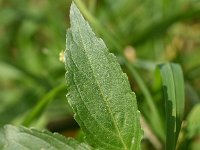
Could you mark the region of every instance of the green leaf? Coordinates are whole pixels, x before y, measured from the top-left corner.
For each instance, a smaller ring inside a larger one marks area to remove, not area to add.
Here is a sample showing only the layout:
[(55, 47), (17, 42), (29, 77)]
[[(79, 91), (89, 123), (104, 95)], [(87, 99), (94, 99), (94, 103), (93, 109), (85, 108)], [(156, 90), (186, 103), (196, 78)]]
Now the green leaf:
[(72, 3), (70, 13), (71, 27), (67, 33), (66, 67), (66, 77), (69, 92), (67, 95), (69, 102), (75, 113), (75, 118), (83, 130), (86, 136), (86, 140), (94, 146), (94, 147), (99, 148), (112, 150), (123, 149), (133, 149), (135, 150), (140, 149), (140, 143), (142, 135), (140, 124), (140, 114), (137, 108), (136, 98), (130, 87), (127, 76), (122, 71), (114, 55), (109, 52), (102, 39), (96, 37), (89, 25), (84, 19), (80, 12), (74, 3)]
[(188, 138), (191, 138), (198, 135), (199, 137), (200, 135), (200, 121), (199, 117), (200, 111), (200, 104), (197, 104), (192, 110), (189, 114), (187, 118), (187, 134)]
[(187, 117), (187, 118), (183, 126), (182, 126), (183, 128), (181, 130), (182, 133), (181, 140), (179, 138), (179, 145), (177, 150), (195, 150), (199, 149), (200, 145), (199, 136), (200, 138), (200, 121), (199, 117), (200, 111), (200, 103), (197, 103), (192, 109)]
[(177, 64), (171, 63), (166, 63), (168, 64), (161, 65), (160, 68), (161, 76), (163, 84), (163, 89), (165, 102), (166, 106), (165, 105), (166, 111), (166, 124), (167, 130), (166, 145), (166, 149), (169, 150), (174, 150), (176, 146), (176, 144), (181, 126), (182, 121), (184, 112), (184, 106), (185, 102), (184, 93), (184, 82), (183, 75), (181, 67)]
[(9, 125), (7, 125), (0, 129), (0, 149), (3, 150), (34, 150), (73, 150), (77, 149), (78, 150), (89, 150), (91, 149), (88, 145), (84, 143), (80, 143), (71, 138), (66, 138), (56, 133), (51, 133), (47, 131), (43, 131), (43, 132), (35, 130), (36, 129), (28, 129), (24, 127), (17, 127)]

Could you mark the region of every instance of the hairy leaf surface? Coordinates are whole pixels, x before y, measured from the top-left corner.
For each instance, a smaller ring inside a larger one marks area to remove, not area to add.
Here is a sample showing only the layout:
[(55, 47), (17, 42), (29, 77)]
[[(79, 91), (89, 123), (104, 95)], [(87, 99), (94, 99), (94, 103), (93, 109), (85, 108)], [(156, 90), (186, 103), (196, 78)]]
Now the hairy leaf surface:
[(9, 125), (4, 126), (6, 127), (0, 129), (0, 149), (3, 150), (91, 150), (91, 148), (87, 145), (83, 143), (80, 143), (71, 138), (66, 138), (58, 134), (54, 134), (47, 131), (43, 131), (43, 132), (35, 130), (36, 129), (28, 129), (24, 127), (17, 127)]
[(86, 139), (93, 147), (112, 150), (125, 149), (133, 149), (135, 150), (140, 149), (140, 143), (142, 134), (139, 119), (140, 116), (137, 107), (135, 94), (131, 90), (127, 77), (122, 71), (114, 55), (108, 52), (108, 50), (102, 39), (96, 37), (89, 25), (84, 19), (80, 12), (74, 3), (72, 3), (70, 13), (71, 28), (67, 31), (67, 45), (65, 58), (66, 62), (66, 71), (67, 69), (66, 77), (69, 92), (67, 95), (69, 102), (75, 113), (75, 118), (83, 130), (86, 136)]

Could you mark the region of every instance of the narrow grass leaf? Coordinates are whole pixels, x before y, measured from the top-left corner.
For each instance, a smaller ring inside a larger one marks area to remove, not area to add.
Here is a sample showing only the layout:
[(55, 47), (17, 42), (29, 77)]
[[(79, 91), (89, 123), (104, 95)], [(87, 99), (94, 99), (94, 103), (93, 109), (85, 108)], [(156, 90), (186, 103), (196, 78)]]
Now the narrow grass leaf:
[(181, 130), (182, 134), (181, 139), (179, 142), (179, 144), (177, 150), (195, 150), (199, 149), (200, 143), (198, 139), (199, 139), (200, 135), (200, 121), (199, 117), (200, 111), (200, 103), (197, 103), (192, 109), (187, 117), (185, 122), (184, 123), (183, 128)]
[(176, 144), (181, 126), (182, 118), (183, 120), (184, 106), (185, 101), (184, 94), (184, 82), (183, 75), (181, 67), (177, 64), (171, 63), (165, 63), (167, 64), (160, 65), (161, 79), (162, 77), (163, 87), (164, 96), (166, 107), (165, 105), (166, 111), (166, 126), (167, 130), (166, 145), (166, 149), (169, 150), (174, 150), (176, 146)]
[(71, 138), (66, 138), (63, 136), (56, 133), (51, 133), (47, 131), (43, 131), (43, 132), (35, 130), (36, 129), (30, 129), (23, 127), (16, 127), (11, 125), (7, 125), (0, 129), (0, 149), (3, 150), (50, 150), (48, 149), (55, 150), (91, 150), (92, 148), (86, 144), (84, 143), (80, 143)]
[(200, 121), (199, 117), (200, 111), (200, 104), (197, 104), (192, 110), (189, 114), (187, 118), (187, 134), (188, 138), (191, 138), (197, 136), (197, 135), (200, 136)]
[(86, 140), (96, 148), (113, 150), (126, 149), (132, 149), (136, 150), (140, 149), (140, 143), (142, 135), (140, 124), (140, 114), (137, 108), (136, 98), (130, 87), (127, 76), (122, 71), (113, 54), (110, 54), (102, 39), (96, 37), (89, 25), (84, 19), (80, 12), (74, 3), (71, 4), (70, 15), (71, 27), (67, 33), (67, 39), (66, 62), (66, 78), (68, 86), (68, 92), (67, 96), (70, 104), (75, 112), (75, 118), (86, 135)]
[(34, 107), (28, 114), (24, 119), (22, 124), (25, 126), (30, 126), (31, 123), (44, 112), (45, 109), (48, 105), (53, 99), (53, 98), (61, 92), (65, 90), (66, 86), (63, 84), (60, 85), (54, 88), (43, 96)]

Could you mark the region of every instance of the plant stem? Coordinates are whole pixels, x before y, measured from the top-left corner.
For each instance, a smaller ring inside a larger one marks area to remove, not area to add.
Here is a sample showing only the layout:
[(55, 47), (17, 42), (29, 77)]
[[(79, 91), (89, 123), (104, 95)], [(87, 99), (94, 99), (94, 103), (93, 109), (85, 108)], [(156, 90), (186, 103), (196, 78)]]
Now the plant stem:
[(163, 124), (157, 108), (156, 107), (153, 101), (153, 99), (148, 89), (143, 80), (140, 76), (139, 74), (133, 66), (126, 60), (125, 59), (125, 64), (126, 66), (130, 71), (133, 76), (134, 76), (135, 80), (143, 93), (147, 103), (149, 107), (153, 117), (154, 117), (154, 122), (152, 122), (150, 123), (152, 127), (154, 132), (158, 135), (161, 140), (164, 141), (165, 139), (165, 133)]
[(44, 95), (42, 99), (40, 99), (33, 109), (30, 112), (25, 118), (22, 124), (23, 125), (28, 127), (34, 120), (36, 118), (43, 112), (45, 108), (53, 99), (57, 94), (58, 96), (58, 93), (62, 92), (60, 91), (66, 90), (66, 84), (62, 84), (54, 88), (46, 94)]
[(106, 38), (108, 42), (116, 49), (121, 51), (122, 49), (121, 45), (118, 43), (120, 42), (115, 39), (113, 38), (115, 37), (110, 36), (110, 33), (104, 28), (102, 26), (95, 17), (92, 16), (92, 15), (87, 9), (84, 4), (81, 0), (74, 0), (75, 3), (81, 11), (85, 17), (98, 32), (100, 32), (100, 35), (101, 33), (103, 37), (104, 35), (105, 40)]

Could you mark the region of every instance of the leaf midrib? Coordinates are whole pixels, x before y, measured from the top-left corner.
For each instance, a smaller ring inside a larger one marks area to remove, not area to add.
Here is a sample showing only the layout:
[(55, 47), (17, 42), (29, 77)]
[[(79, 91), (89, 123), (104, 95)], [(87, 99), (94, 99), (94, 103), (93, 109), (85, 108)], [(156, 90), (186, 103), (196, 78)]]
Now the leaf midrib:
[[(172, 76), (172, 80), (174, 81), (172, 83), (173, 84), (173, 91), (174, 91), (174, 99), (173, 99), (173, 102), (176, 102), (174, 103), (176, 106), (175, 107), (176, 110), (175, 110), (175, 117), (177, 117), (177, 101), (176, 101), (177, 93), (176, 92), (178, 92), (175, 90), (176, 89), (176, 86), (175, 86), (175, 78), (174, 78), (173, 69), (172, 66), (169, 64), (169, 66), (171, 71), (170, 72)], [(176, 123), (176, 122), (175, 123)], [(177, 125), (177, 124), (176, 125)]]
[[(80, 96), (81, 101), (82, 101), (89, 113), (92, 114), (87, 107), (84, 102), (79, 89), (76, 84), (75, 80), (74, 78), (73, 81), (75, 84), (74, 84)], [(110, 145), (111, 147), (115, 147), (117, 150), (118, 147), (112, 145), (101, 141), (97, 138), (95, 139), (97, 140), (101, 143), (106, 145)], [(94, 118), (94, 119), (97, 123), (97, 125), (98, 123), (100, 127), (102, 127), (103, 129), (107, 129), (105, 128), (104, 128), (101, 126), (91, 114), (92, 117), (93, 118)], [(86, 126), (83, 121), (82, 123)], [(72, 61), (74, 62), (73, 59)], [(77, 68), (77, 67), (76, 66), (76, 68)], [(112, 132), (111, 131), (111, 133), (112, 133)], [(114, 135), (115, 135), (115, 134), (114, 133)], [(93, 136), (93, 138), (94, 138), (94, 137)]]
[(180, 124), (176, 124), (178, 123), (177, 120), (176, 122), (177, 118), (181, 120), (180, 117), (180, 115), (178, 111), (179, 111), (178, 108), (179, 100), (178, 102), (177, 94), (178, 96), (177, 92), (176, 87), (175, 77), (173, 71), (172, 65), (170, 65), (171, 70), (172, 72), (173, 82), (174, 90), (175, 102), (176, 106), (175, 107), (176, 111), (175, 118), (176, 116), (175, 124), (176, 129), (175, 132), (175, 143), (176, 145), (178, 138), (177, 140), (178, 136), (178, 132), (177, 129), (181, 127), (176, 127)]
[(103, 94), (101, 87), (98, 82), (94, 73), (94, 71), (91, 64), (90, 60), (86, 52), (86, 48), (84, 43), (83, 42), (83, 37), (82, 37), (80, 28), (79, 23), (80, 25), (79, 20), (77, 20), (78, 24), (79, 25), (77, 25), (81, 41), (82, 44), (84, 49), (84, 52), (88, 62), (89, 62), (91, 70), (92, 70), (93, 74), (93, 76), (97, 85), (99, 88), (100, 93), (102, 96), (104, 102), (111, 116), (112, 121), (118, 134), (120, 140), (124, 148), (127, 149), (127, 148), (124, 142), (119, 129), (116, 123), (116, 121), (113, 115), (110, 107), (109, 106), (108, 101), (107, 103), (106, 99)]
[[(81, 95), (80, 90), (77, 85), (75, 81), (76, 81), (74, 77), (75, 73), (73, 73), (73, 80), (72, 80), (74, 83), (76, 89), (80, 96), (79, 96), (81, 100), (83, 103), (83, 104), (91, 115), (91, 117), (95, 120), (98, 125), (107, 131), (107, 128), (105, 128), (100, 124), (96, 121), (95, 117), (93, 117), (91, 112), (90, 111), (87, 107), (87, 105), (85, 105), (84, 101)], [(111, 147), (115, 147), (115, 149), (119, 149), (119, 147), (117, 147), (114, 145), (106, 143), (101, 141), (97, 138), (95, 139), (97, 140), (101, 143), (106, 145), (110, 145)], [(71, 58), (71, 59), (73, 63), (75, 65), (75, 69), (76, 67), (78, 71), (79, 70), (78, 67), (74, 61), (72, 57)], [(115, 137), (117, 135), (111, 132)], [(77, 43), (74, 41), (78, 47), (79, 47)], [(83, 123), (85, 122), (81, 122), (85, 125), (83, 126), (87, 126)]]

